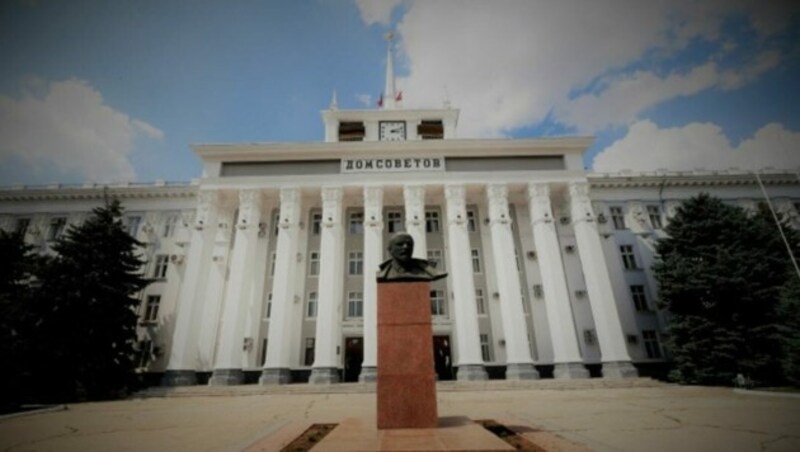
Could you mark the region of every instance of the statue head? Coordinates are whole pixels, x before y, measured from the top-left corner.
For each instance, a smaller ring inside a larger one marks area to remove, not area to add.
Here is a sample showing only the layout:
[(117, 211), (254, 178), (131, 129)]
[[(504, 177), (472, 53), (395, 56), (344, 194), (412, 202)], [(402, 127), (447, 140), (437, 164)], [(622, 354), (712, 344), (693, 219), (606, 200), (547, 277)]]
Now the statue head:
[(401, 264), (407, 264), (412, 261), (412, 257), (414, 246), (414, 241), (412, 235), (402, 232), (394, 235), (389, 239), (388, 250), (394, 260)]

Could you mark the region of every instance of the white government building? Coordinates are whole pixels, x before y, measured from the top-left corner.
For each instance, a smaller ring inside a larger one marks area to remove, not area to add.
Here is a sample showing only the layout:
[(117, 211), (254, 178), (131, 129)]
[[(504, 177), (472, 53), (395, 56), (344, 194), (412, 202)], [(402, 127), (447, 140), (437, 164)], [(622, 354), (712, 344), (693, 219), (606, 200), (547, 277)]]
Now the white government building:
[(403, 109), (395, 91), (390, 50), (382, 108), (371, 110), (339, 110), (335, 98), (322, 115), (326, 141), (309, 143), (220, 144), (192, 146), (204, 165), (203, 177), (191, 183), (169, 183), (0, 188), (0, 227), (24, 232), (27, 241), (45, 253), (67, 225), (78, 224), (102, 201), (104, 188), (123, 202), (129, 231), (142, 242), (147, 276), (155, 279), (141, 294), (140, 331), (143, 369), (170, 385), (310, 382), (373, 381), (376, 373), (376, 268), (387, 257), (386, 244), (392, 234), (405, 230), (416, 239), (415, 256), (435, 261), (450, 277), (432, 284), (430, 294), (437, 376), (441, 379), (540, 378), (632, 377), (663, 367), (666, 314), (656, 308), (657, 291), (653, 275), (654, 245), (680, 202), (703, 191), (749, 209), (766, 200), (798, 224), (800, 180), (795, 172), (761, 173), (765, 193), (753, 173), (739, 171), (596, 174), (584, 170), (581, 158), (593, 139), (578, 137), (513, 140), (456, 138), (458, 109)]

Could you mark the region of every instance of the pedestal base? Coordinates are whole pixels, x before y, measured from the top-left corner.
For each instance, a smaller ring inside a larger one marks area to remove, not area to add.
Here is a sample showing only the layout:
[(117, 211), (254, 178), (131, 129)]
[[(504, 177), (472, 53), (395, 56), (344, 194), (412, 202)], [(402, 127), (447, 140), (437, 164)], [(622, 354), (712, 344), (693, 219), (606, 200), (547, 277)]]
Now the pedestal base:
[(244, 384), (245, 379), (243, 369), (215, 369), (212, 374), (211, 378), (209, 380), (209, 386), (216, 386), (239, 385)]
[(604, 378), (638, 378), (638, 370), (628, 361), (617, 361), (615, 362), (603, 362), (602, 367), (602, 374)]
[(361, 371), (359, 375), (359, 383), (373, 383), (377, 381), (377, 367), (362, 367)]
[(534, 368), (533, 364), (507, 364), (506, 369), (505, 380), (530, 380), (539, 379), (538, 371)]
[(190, 386), (197, 385), (197, 381), (196, 372), (193, 370), (167, 370), (162, 378), (161, 382), (162, 386), (169, 386), (173, 387), (182, 386)]
[(435, 428), (437, 424), (437, 407), (430, 302), (430, 282), (383, 282), (378, 284), (378, 324), (377, 385), (376, 389), (377, 407), (377, 429), (422, 428)]
[(309, 380), (309, 384), (331, 384), (340, 382), (339, 373), (337, 368), (313, 368)]
[(457, 367), (457, 381), (482, 381), (488, 379), (488, 375), (483, 365), (462, 365)]
[(582, 363), (576, 362), (570, 363), (559, 363), (555, 364), (554, 372), (553, 374), (555, 379), (582, 379), (589, 378), (590, 376), (589, 372)]
[(259, 379), (259, 384), (264, 385), (274, 385), (287, 384), (291, 382), (291, 376), (289, 368), (274, 368), (272, 369), (264, 369)]

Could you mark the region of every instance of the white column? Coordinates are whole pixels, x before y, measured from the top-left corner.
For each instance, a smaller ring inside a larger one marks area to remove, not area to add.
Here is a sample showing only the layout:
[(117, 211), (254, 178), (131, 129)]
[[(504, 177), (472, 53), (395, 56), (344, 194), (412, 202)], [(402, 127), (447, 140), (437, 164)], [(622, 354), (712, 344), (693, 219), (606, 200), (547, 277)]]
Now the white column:
[(281, 188), (280, 193), (280, 200), (279, 231), (277, 239), (275, 272), (273, 280), (271, 321), (268, 336), (268, 346), (266, 358), (262, 375), (259, 380), (261, 384), (284, 384), (290, 382), (290, 373), (289, 369), (291, 360), (290, 352), (291, 348), (290, 340), (293, 327), (291, 323), (291, 306), (295, 296), (295, 277), (297, 269), (297, 247), (301, 209), (301, 191), (297, 188)]
[(363, 339), (363, 360), (359, 382), (376, 382), (377, 374), (377, 286), (376, 276), (383, 253), (383, 187), (364, 187), (364, 204), (365, 208), (364, 225), (364, 263), (363, 294), (364, 298)]
[(572, 219), (578, 248), (601, 352), (603, 367), (603, 376), (613, 378), (634, 377), (638, 375), (627, 352), (624, 336), (614, 297), (610, 276), (603, 252), (601, 241), (594, 218), (594, 214), (588, 194), (588, 184), (584, 182), (574, 182), (569, 185)]
[(414, 246), (413, 257), (420, 259), (427, 259), (427, 252), (425, 222), (425, 188), (422, 186), (414, 186), (406, 185), (403, 189), (405, 205), (405, 220), (406, 232), (411, 235), (414, 240)]
[(529, 207), (536, 251), (539, 262), (547, 316), (553, 349), (554, 378), (589, 378), (589, 373), (583, 365), (576, 334), (575, 324), (569, 296), (567, 282), (552, 212), (549, 187), (546, 183), (532, 184), (528, 185)]
[(506, 353), (506, 379), (535, 379), (539, 376), (533, 365), (527, 333), (527, 327), (521, 299), (521, 289), (518, 271), (516, 265), (510, 215), (508, 207), (507, 188), (504, 184), (493, 184), (487, 186), (487, 194), (489, 205), (490, 227), (495, 270), (500, 300), (501, 314), (504, 333)]
[(465, 189), (463, 185), (447, 185), (445, 189), (448, 229), (448, 244), (450, 268), (449, 275), (454, 301), (454, 325), (458, 359), (457, 363), (457, 380), (484, 380), (488, 378), (481, 354), (474, 281), (471, 263), (471, 249), (467, 227), (467, 223), (465, 199)]
[(242, 369), (244, 350), (244, 329), (245, 317), (252, 293), (255, 278), (264, 276), (254, 274), (258, 236), (258, 224), (262, 202), (262, 193), (256, 189), (239, 191), (239, 212), (236, 228), (235, 242), (228, 271), (228, 280), (222, 305), (222, 324), (219, 336), (219, 344), (214, 362), (214, 369), (209, 385), (231, 385), (244, 383), (244, 373)]
[(320, 274), (318, 280), (318, 307), (316, 325), (315, 356), (309, 383), (314, 384), (327, 384), (339, 382), (337, 348), (341, 341), (339, 316), (343, 289), (343, 257), (344, 231), (342, 223), (343, 211), (342, 199), (343, 191), (341, 187), (322, 187), (322, 213), (320, 253)]
[(198, 370), (207, 371), (213, 369), (214, 360), (220, 335), (220, 324), (229, 258), (233, 225), (234, 206), (221, 202), (217, 209), (216, 228), (213, 245), (210, 264), (204, 280), (205, 288), (198, 297), (199, 302), (203, 307), (199, 328), (198, 351)]
[(175, 323), (167, 368), (161, 384), (169, 386), (196, 385), (197, 347), (198, 331), (197, 324), (201, 317), (203, 306), (196, 300), (201, 299), (212, 250), (215, 230), (214, 223), (218, 201), (218, 192), (202, 190), (198, 194), (196, 215), (186, 260), (186, 268), (184, 274), (184, 281), (181, 287), (175, 312)]

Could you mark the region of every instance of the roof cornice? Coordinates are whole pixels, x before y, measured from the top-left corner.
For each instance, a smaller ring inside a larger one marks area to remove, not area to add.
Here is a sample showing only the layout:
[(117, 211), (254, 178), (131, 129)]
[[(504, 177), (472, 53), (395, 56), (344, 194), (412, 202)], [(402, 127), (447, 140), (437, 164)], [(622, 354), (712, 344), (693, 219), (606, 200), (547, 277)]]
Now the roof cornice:
[[(757, 185), (755, 173), (736, 171), (696, 171), (694, 172), (661, 172), (639, 173), (630, 172), (624, 173), (588, 173), (587, 177), (592, 187), (600, 189), (605, 188), (684, 187), (744, 186)], [(800, 177), (794, 172), (787, 171), (783, 172), (759, 173), (764, 185), (800, 185)]]
[(213, 161), (254, 161), (334, 159), (346, 156), (351, 157), (360, 155), (383, 156), (422, 154), (435, 154), (455, 157), (490, 156), (573, 154), (582, 155), (593, 142), (594, 137), (559, 137), (557, 138), (522, 139), (458, 139), (391, 142), (378, 141), (344, 142), (269, 143), (225, 144), (195, 144), (190, 147), (203, 159)]
[(0, 188), (0, 201), (33, 201), (94, 200), (103, 199), (106, 193), (110, 196), (123, 200), (130, 199), (177, 198), (191, 198), (196, 196), (198, 189), (197, 181), (186, 183), (124, 184), (110, 185), (93, 184), (81, 185), (24, 186), (7, 188)]

